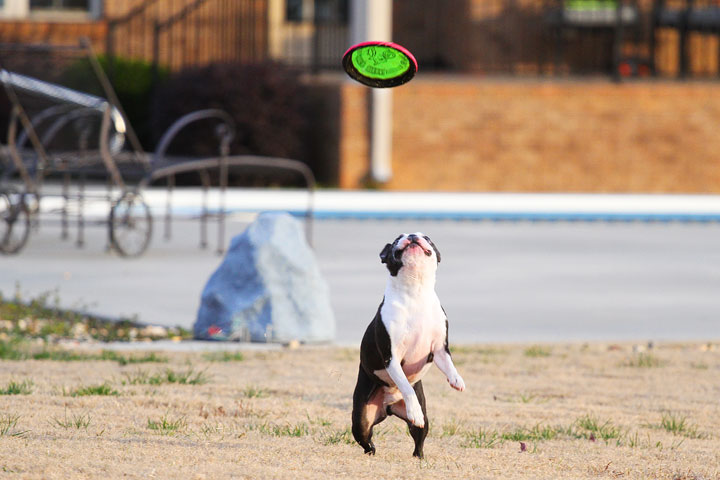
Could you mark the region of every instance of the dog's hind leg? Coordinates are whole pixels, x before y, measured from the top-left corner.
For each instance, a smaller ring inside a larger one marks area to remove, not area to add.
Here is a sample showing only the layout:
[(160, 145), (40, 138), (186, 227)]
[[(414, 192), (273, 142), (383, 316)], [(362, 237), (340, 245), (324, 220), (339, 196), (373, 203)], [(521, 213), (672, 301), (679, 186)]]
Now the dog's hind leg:
[(400, 401), (388, 407), (389, 413), (399, 417), (406, 421), (408, 425), (410, 434), (415, 443), (415, 448), (412, 456), (423, 458), (423, 448), (424, 442), (429, 430), (429, 424), (426, 409), (426, 402), (423, 387), (421, 381), (418, 381), (413, 387), (421, 407), (424, 419), (424, 427), (421, 428), (414, 425), (407, 418), (406, 407), (404, 401)]
[(388, 416), (383, 407), (383, 395), (382, 388), (372, 380), (360, 365), (357, 383), (353, 396), (352, 427), (353, 436), (359, 445), (363, 447), (366, 454), (375, 455), (375, 447), (372, 441), (372, 432), (373, 426), (384, 420)]

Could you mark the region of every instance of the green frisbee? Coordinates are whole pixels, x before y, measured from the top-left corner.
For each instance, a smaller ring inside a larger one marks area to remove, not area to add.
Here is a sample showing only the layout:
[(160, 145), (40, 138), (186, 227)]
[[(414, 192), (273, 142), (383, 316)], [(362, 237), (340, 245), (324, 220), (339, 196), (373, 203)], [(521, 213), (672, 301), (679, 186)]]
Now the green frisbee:
[(343, 67), (350, 77), (363, 84), (375, 88), (385, 88), (399, 86), (411, 80), (417, 71), (418, 67), (416, 59), (408, 50), (397, 44), (389, 42), (363, 42), (349, 48), (345, 53), (342, 60)]

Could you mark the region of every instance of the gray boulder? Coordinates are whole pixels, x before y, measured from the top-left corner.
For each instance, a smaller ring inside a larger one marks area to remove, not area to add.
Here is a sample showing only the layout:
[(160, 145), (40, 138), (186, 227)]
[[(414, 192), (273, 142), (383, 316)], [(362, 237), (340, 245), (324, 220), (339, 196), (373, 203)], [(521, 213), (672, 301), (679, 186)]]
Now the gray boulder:
[(193, 334), (197, 339), (234, 340), (261, 342), (288, 342), (294, 340), (305, 342), (322, 342), (334, 340), (335, 324), (329, 297), (329, 288), (319, 269), (313, 252), (306, 241), (301, 224), (288, 214), (266, 213), (260, 215), (243, 233), (233, 238), (231, 245), (222, 263), (212, 275), (204, 288)]

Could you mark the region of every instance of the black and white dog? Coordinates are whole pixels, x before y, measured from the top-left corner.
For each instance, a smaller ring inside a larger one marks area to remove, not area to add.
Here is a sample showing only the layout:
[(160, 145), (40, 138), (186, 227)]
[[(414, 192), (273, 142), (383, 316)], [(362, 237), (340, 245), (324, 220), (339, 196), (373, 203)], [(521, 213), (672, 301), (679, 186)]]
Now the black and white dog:
[(424, 393), (421, 380), (433, 362), (445, 375), (452, 388), (463, 392), (465, 386), (452, 361), (448, 344), (448, 321), (435, 290), (436, 271), (440, 258), (440, 253), (428, 237), (419, 232), (412, 234), (402, 234), (391, 244), (387, 244), (379, 255), (390, 272), (382, 303), (365, 333), (361, 345), (359, 374), (353, 397), (352, 430), (354, 438), (364, 449), (366, 454), (375, 454), (375, 447), (372, 441), (372, 428), (390, 415), (395, 415), (406, 421), (415, 444), (413, 455), (422, 458), (424, 441), (429, 429)]

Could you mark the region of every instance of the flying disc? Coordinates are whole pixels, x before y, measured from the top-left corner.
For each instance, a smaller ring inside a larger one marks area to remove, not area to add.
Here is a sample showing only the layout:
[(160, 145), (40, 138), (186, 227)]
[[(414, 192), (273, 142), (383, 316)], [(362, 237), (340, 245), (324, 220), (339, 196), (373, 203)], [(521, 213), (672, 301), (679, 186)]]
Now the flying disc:
[(385, 88), (399, 86), (411, 80), (417, 71), (418, 67), (417, 61), (409, 51), (400, 45), (390, 42), (381, 42), (374, 41), (360, 43), (349, 48), (343, 56), (342, 63), (343, 67), (350, 77), (363, 84), (375, 88)]

